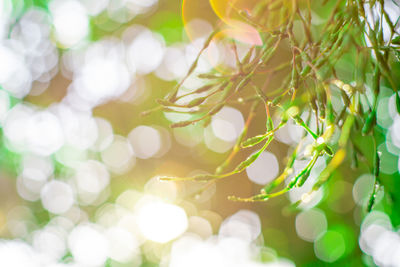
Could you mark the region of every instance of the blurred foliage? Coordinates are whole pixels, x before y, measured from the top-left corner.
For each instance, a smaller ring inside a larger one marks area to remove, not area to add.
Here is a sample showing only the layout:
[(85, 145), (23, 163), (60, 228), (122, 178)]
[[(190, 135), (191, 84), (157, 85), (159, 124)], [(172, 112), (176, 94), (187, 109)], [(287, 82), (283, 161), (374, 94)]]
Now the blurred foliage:
[[(0, 65), (1, 103), (0, 113), (1, 135), (0, 157), (1, 177), (0, 228), (3, 239), (22, 240), (37, 250), (47, 248), (38, 240), (38, 234), (52, 226), (64, 229), (63, 249), (54, 262), (100, 266), (186, 266), (178, 248), (185, 247), (183, 231), (198, 236), (203, 245), (223, 254), (218, 246), (227, 237), (249, 238), (246, 249), (232, 242), (249, 260), (241, 265), (312, 266), (392, 266), (397, 264), (400, 246), (397, 230), (400, 223), (400, 98), (399, 29), (400, 5), (399, 1), (311, 0), (246, 1), (242, 0), (124, 1), (91, 0), (17, 1), (2, 2), (0, 58), (4, 59)], [(92, 252), (88, 246), (115, 235), (115, 251), (104, 254), (101, 246)], [(150, 216), (142, 206), (154, 198), (163, 200), (159, 206), (148, 206), (158, 211)], [(206, 258), (216, 265), (217, 259), (191, 251), (193, 265)], [(113, 227), (134, 239), (121, 239)], [(158, 230), (169, 223), (183, 228)], [(81, 243), (86, 236), (95, 243)], [(127, 248), (129, 256), (117, 254)], [(258, 233), (256, 213), (261, 220)], [(0, 247), (1, 256), (7, 251)]]

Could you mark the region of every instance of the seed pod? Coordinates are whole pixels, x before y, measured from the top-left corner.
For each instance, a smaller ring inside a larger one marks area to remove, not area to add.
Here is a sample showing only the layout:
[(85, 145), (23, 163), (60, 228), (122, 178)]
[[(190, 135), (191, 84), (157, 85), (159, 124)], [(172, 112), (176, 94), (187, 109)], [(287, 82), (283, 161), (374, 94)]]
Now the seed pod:
[(373, 190), (369, 199), (368, 205), (367, 208), (367, 212), (370, 212), (372, 209), (375, 203), (375, 200), (378, 192), (380, 188), (379, 176), (380, 170), (380, 152), (376, 151), (375, 156), (374, 170), (374, 174), (375, 180)]
[(236, 90), (239, 91), (243, 89), (251, 80), (251, 75), (246, 76), (243, 80), (242, 79), (238, 85)]
[(352, 156), (352, 166), (350, 166), (354, 169), (357, 169), (359, 165), (358, 157), (357, 152), (353, 147)]
[(208, 117), (204, 118), (203, 123), (203, 128), (206, 128), (211, 122), (211, 117), (210, 116), (206, 116)]
[(216, 105), (216, 106), (211, 109), (208, 113), (208, 116), (212, 116), (219, 112), (224, 106), (225, 104), (225, 102), (223, 102)]
[(201, 174), (193, 176), (193, 180), (196, 181), (207, 181), (218, 178), (219, 177), (211, 174)]
[(283, 94), (280, 95), (274, 98), (271, 102), (272, 105), (275, 105), (279, 103), (283, 97)]
[(295, 90), (298, 88), (299, 79), (298, 70), (297, 72), (297, 68), (295, 65), (292, 69), (290, 85), (289, 86), (290, 89)]
[(380, 74), (381, 76), (380, 70), (378, 64), (376, 64), (374, 74), (373, 82), (372, 87), (376, 99), (380, 91)]
[(233, 173), (238, 173), (242, 171), (253, 163), (259, 156), (268, 146), (273, 139), (273, 136), (270, 136), (268, 140), (265, 143), (262, 148), (255, 153), (251, 155), (245, 160), (240, 163), (234, 170)]
[(164, 106), (173, 106), (173, 102), (172, 104), (169, 100), (163, 99), (157, 99), (156, 102), (161, 105)]
[[(226, 81), (222, 83), (218, 88), (219, 91), (223, 91), (226, 87), (227, 89), (228, 84), (229, 85), (231, 85), (230, 81)], [(232, 86), (228, 86), (230, 87)]]
[(175, 123), (174, 123), (169, 126), (172, 128), (178, 128), (187, 126), (194, 123), (194, 121), (183, 121)]
[(376, 152), (375, 154), (374, 175), (376, 179), (379, 179), (380, 169), (380, 152)]
[(207, 96), (205, 97), (200, 97), (192, 100), (185, 106), (189, 108), (197, 106), (204, 102), (207, 98)]
[(218, 79), (222, 78), (222, 77), (215, 74), (205, 73), (201, 73), (203, 74), (198, 74), (197, 77), (203, 79)]
[(375, 181), (374, 185), (373, 190), (369, 199), (367, 207), (367, 212), (370, 212), (372, 209), (375, 203), (376, 197), (378, 192), (380, 188), (380, 183), (377, 181)]
[(255, 49), (255, 48), (253, 45), (248, 51), (242, 60), (242, 64), (244, 65), (248, 64)]
[(367, 118), (366, 119), (365, 123), (362, 129), (362, 134), (365, 135), (371, 132), (372, 128), (375, 126), (376, 122), (376, 111), (374, 110), (372, 110), (372, 112), (368, 114)]
[(318, 107), (320, 112), (320, 116), (323, 118), (325, 118), (325, 114), (326, 100), (326, 93), (324, 89), (319, 87), (316, 91), (317, 101)]
[(316, 98), (314, 95), (310, 100), (310, 105), (314, 112), (316, 113), (318, 112), (318, 108), (316, 100)]
[(265, 135), (260, 135), (249, 138), (243, 142), (242, 142), (241, 146), (244, 148), (250, 147), (254, 146), (258, 144), (267, 138), (269, 136), (264, 134)]
[(253, 86), (258, 96), (266, 103), (268, 100), (268, 99), (264, 92), (257, 86)]
[(193, 93), (201, 93), (205, 92), (209, 90), (215, 86), (215, 84), (209, 84), (211, 85), (206, 85), (199, 88), (194, 91)]
[(257, 153), (250, 155), (247, 159), (243, 161), (235, 168), (234, 172), (240, 172), (242, 171), (249, 166), (259, 157), (260, 153), (257, 152)]
[(333, 155), (333, 151), (331, 147), (325, 144), (324, 149), (325, 153), (329, 156), (332, 157)]
[(302, 174), (299, 179), (296, 185), (296, 187), (301, 187), (306, 181), (310, 175), (311, 170), (309, 169), (308, 169), (303, 173), (302, 171)]
[(328, 124), (333, 124), (334, 122), (334, 113), (332, 104), (330, 100), (328, 102), (327, 100), (326, 111), (327, 109), (326, 114), (326, 120)]
[(395, 92), (395, 96), (396, 100), (395, 98), (397, 112), (400, 114), (400, 99), (399, 92)]
[(271, 117), (269, 116), (267, 119), (266, 128), (268, 132), (273, 130), (274, 128), (273, 121)]

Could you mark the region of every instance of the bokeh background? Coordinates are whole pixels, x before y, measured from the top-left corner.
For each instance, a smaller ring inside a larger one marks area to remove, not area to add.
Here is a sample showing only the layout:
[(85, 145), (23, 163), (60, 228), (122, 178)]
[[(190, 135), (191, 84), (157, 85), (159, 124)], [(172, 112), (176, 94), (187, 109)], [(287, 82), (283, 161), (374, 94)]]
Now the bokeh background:
[[(397, 231), (399, 216), (395, 205), (391, 205), (397, 189), (392, 189), (391, 194), (380, 192), (375, 209), (368, 215), (365, 210), (375, 180), (366, 164), (361, 164), (357, 170), (351, 169), (351, 162), (344, 163), (326, 186), (302, 202), (298, 209), (290, 209), (290, 204), (302, 199), (326, 164), (324, 157), (319, 159), (307, 183), (302, 187), (265, 203), (243, 203), (227, 201), (228, 195), (249, 196), (258, 192), (261, 186), (275, 178), (284, 167), (283, 163), (288, 151), (303, 135), (302, 129), (290, 123), (277, 133), (277, 139), (246, 172), (207, 186), (193, 182), (159, 182), (159, 175), (184, 176), (213, 171), (227, 156), (244, 126), (249, 107), (240, 104), (224, 107), (205, 128), (200, 124), (183, 128), (169, 129), (171, 123), (189, 119), (192, 115), (176, 112), (157, 111), (142, 117), (141, 112), (157, 107), (156, 99), (164, 97), (185, 75), (217, 21), (208, 1), (134, 0), (1, 0), (0, 5), (0, 132), (0, 266), (14, 267), (111, 266), (320, 266), (400, 266), (400, 237)], [(395, 110), (395, 99), (392, 91), (383, 87), (377, 117), (381, 135), (379, 149), (382, 153), (381, 171), (384, 179), (394, 181), (399, 180), (400, 117)], [(196, 73), (206, 72), (222, 62), (227, 65), (235, 63), (224, 47), (211, 46), (200, 60)], [(183, 83), (183, 93), (201, 87), (205, 82), (193, 75)], [(352, 59), (346, 57), (338, 63), (338, 75), (346, 80)], [(316, 4), (312, 9), (321, 21), (312, 22), (317, 24), (327, 19), (330, 10)], [(372, 138), (360, 137), (360, 148), (372, 154)], [(265, 125), (256, 123), (250, 129), (249, 136), (261, 133)], [(300, 160), (295, 162), (295, 170), (301, 170), (308, 162)], [(236, 163), (253, 152), (249, 150), (239, 154)], [(282, 57), (275, 61), (287, 59), (286, 48), (282, 46)], [(342, 102), (338, 94), (333, 104), (339, 108)], [(239, 55), (249, 47), (238, 45)], [(265, 115), (260, 112), (255, 120), (263, 121)], [(394, 16), (400, 14), (398, 7), (392, 6)], [(297, 36), (302, 34), (300, 25), (295, 26)], [(328, 1), (328, 7), (332, 7), (335, 1)]]

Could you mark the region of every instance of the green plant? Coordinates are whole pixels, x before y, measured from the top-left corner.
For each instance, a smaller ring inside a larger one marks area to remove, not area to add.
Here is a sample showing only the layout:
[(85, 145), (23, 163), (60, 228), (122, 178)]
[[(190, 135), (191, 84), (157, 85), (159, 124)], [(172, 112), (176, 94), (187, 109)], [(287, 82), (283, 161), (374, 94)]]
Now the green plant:
[[(375, 185), (368, 204), (368, 210), (372, 209), (377, 193), (384, 184), (379, 173), (380, 155), (377, 146), (384, 138), (383, 129), (377, 125), (377, 110), (382, 85), (389, 88), (395, 95), (397, 110), (400, 114), (400, 100), (397, 77), (400, 52), (399, 45), (398, 22), (390, 19), (383, 0), (366, 2), (361, 0), (325, 1), (283, 1), (258, 1), (249, 10), (240, 9), (236, 1), (223, 1), (229, 8), (232, 16), (256, 29), (262, 41), (262, 45), (253, 45), (241, 60), (238, 55), (236, 46), (239, 41), (225, 36), (224, 42), (229, 42), (236, 61), (236, 69), (220, 66), (208, 73), (198, 74), (199, 78), (206, 80), (208, 84), (184, 95), (178, 93), (187, 76), (194, 75), (200, 57), (222, 29), (225, 23), (219, 23), (214, 32), (210, 35), (184, 79), (163, 99), (157, 100), (160, 106), (153, 110), (175, 111), (177, 107), (185, 109), (193, 119), (172, 124), (172, 128), (183, 127), (197, 123), (209, 124), (211, 118), (225, 105), (242, 105), (248, 109), (248, 116), (244, 129), (226, 160), (218, 166), (213, 174), (202, 174), (190, 177), (161, 177), (162, 180), (184, 181), (188, 180), (212, 182), (242, 172), (253, 163), (274, 139), (276, 131), (291, 121), (305, 129), (303, 137), (288, 155), (285, 168), (278, 178), (262, 188), (260, 194), (246, 198), (230, 196), (231, 201), (264, 201), (283, 194), (304, 184), (319, 157), (327, 154), (328, 162), (309, 194), (325, 185), (337, 168), (348, 158), (356, 168), (360, 160), (369, 166), (375, 178)], [(233, 159), (240, 152), (246, 153), (246, 148), (259, 145), (259, 149), (236, 166), (232, 166)], [(252, 123), (265, 124), (265, 132), (247, 138), (247, 132)], [(293, 163), (301, 157), (307, 158), (309, 162), (299, 173), (293, 174)], [(263, 106), (265, 110), (264, 121), (254, 121), (254, 116)], [(189, 95), (198, 96), (188, 103), (182, 104), (178, 100)], [(346, 72), (337, 73), (338, 65), (343, 71), (342, 60), (348, 63)], [(303, 145), (308, 135), (314, 139), (313, 144)], [(323, 24), (314, 23), (321, 16), (327, 16)], [(278, 63), (275, 57), (283, 57), (288, 59)], [(281, 119), (278, 123), (274, 123), (273, 114)], [(368, 143), (367, 148), (360, 146), (360, 142)], [(379, 12), (379, 16), (371, 16), (370, 12)], [(315, 117), (315, 125), (311, 125), (311, 116)], [(280, 186), (287, 179), (291, 179), (287, 185)], [(333, 104), (333, 97), (341, 99)], [(278, 14), (290, 14), (286, 18)], [(270, 20), (280, 18), (278, 23)]]

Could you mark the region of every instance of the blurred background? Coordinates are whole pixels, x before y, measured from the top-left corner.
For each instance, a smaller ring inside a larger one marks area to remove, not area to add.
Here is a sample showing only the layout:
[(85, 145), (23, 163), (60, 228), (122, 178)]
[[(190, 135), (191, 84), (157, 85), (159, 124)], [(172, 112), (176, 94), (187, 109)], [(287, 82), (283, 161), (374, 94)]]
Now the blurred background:
[[(242, 203), (227, 201), (228, 195), (249, 196), (257, 193), (263, 185), (277, 177), (284, 167), (282, 163), (290, 147), (298, 142), (303, 134), (301, 127), (290, 124), (277, 133), (277, 139), (247, 171), (208, 186), (192, 182), (159, 182), (159, 175), (187, 176), (214, 170), (227, 156), (244, 126), (248, 111), (247, 105), (227, 106), (215, 115), (207, 127), (198, 124), (183, 128), (169, 129), (171, 123), (189, 119), (192, 115), (178, 112), (157, 111), (142, 117), (141, 112), (157, 107), (156, 99), (164, 97), (185, 75), (218, 20), (207, 1), (130, 0), (1, 0), (0, 5), (0, 221), (0, 266), (14, 267), (181, 266), (375, 266), (400, 266), (400, 238), (396, 227), (399, 222), (398, 211), (387, 204), (392, 201), (382, 191), (378, 196), (376, 208), (366, 215), (365, 208), (375, 180), (366, 165), (354, 171), (347, 162), (336, 172), (327, 187), (304, 199), (303, 194), (309, 191), (318, 175), (326, 165), (325, 158), (319, 159), (306, 185), (267, 203)], [(377, 123), (381, 129), (382, 174), (394, 180), (399, 179), (400, 116), (396, 114), (394, 97), (391, 90), (383, 88)], [(231, 55), (223, 46), (211, 45), (200, 59), (196, 73), (202, 73), (221, 65), (234, 65)], [(184, 83), (181, 94), (203, 86), (205, 81), (192, 74)], [(338, 75), (346, 78), (349, 62), (344, 59), (339, 62)], [(330, 14), (316, 4), (313, 10), (323, 22)], [(264, 126), (255, 124), (250, 129), (249, 136), (262, 133)], [(365, 138), (360, 145), (372, 151), (372, 140)], [(249, 44), (237, 45), (240, 56), (249, 49)], [(288, 205), (299, 200), (303, 201), (297, 210), (289, 209)], [(252, 149), (238, 155), (237, 163), (252, 153)], [(308, 162), (296, 161), (295, 170), (301, 170)], [(255, 116), (263, 122), (265, 115), (261, 112)], [(282, 60), (288, 58), (283, 46)], [(338, 95), (336, 106), (341, 104)], [(330, 7), (336, 1), (328, 1)]]

